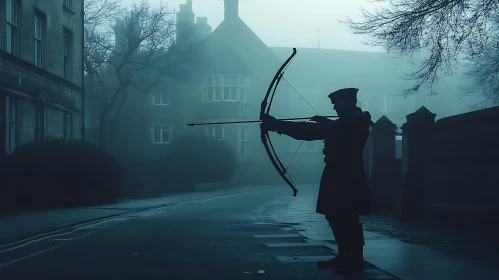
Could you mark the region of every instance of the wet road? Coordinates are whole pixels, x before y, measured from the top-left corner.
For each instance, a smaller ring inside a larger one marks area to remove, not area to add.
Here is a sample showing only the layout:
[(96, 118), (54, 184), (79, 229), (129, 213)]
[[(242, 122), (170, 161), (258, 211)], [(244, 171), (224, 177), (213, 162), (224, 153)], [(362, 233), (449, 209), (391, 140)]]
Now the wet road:
[[(267, 217), (260, 209), (266, 209), (274, 213), (280, 209), (272, 209), (271, 202), (292, 196), (290, 191), (282, 186), (233, 193), (214, 197), (207, 194), (206, 199), (195, 199), (156, 209), (80, 225), (27, 241), (0, 247), (0, 280), (47, 279), (55, 280), (62, 279), (344, 279), (327, 270), (317, 270), (315, 260), (333, 256), (335, 245), (309, 239), (298, 233), (291, 224), (279, 223)], [(369, 265), (364, 279), (395, 279)]]
[(317, 270), (313, 261), (307, 263), (279, 261), (291, 256), (330, 256), (333, 250), (321, 244), (313, 244), (309, 242), (290, 227), (266, 220), (261, 215), (255, 216), (253, 211), (269, 202), (282, 197), (292, 195), (286, 188), (267, 188), (269, 189), (224, 195), (220, 197), (181, 203), (181, 204), (84, 225), (61, 232), (54, 236), (50, 235), (38, 240), (0, 248), (0, 280), (13, 279), (216, 279), (339, 279), (332, 276), (330, 271)]

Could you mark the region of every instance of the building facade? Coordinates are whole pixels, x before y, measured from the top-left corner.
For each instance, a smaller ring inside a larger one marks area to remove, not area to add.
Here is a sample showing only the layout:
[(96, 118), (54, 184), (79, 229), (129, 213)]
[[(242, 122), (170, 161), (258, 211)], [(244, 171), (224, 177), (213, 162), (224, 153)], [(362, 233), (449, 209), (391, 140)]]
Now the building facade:
[[(189, 122), (218, 122), (240, 120), (253, 120), (258, 117), (262, 99), (275, 73), (283, 62), (251, 29), (239, 16), (239, 0), (224, 0), (225, 19), (212, 33), (205, 18), (199, 18), (194, 22), (195, 15), (190, 1), (180, 6), (177, 18), (179, 28), (177, 38), (188, 38), (196, 44), (199, 71), (194, 71), (187, 81), (169, 81), (144, 98), (139, 95), (129, 98), (122, 122), (127, 127), (123, 134), (123, 139), (134, 137), (133, 143), (141, 143), (136, 145), (127, 140), (120, 143), (122, 147), (118, 153), (124, 155), (132, 160), (154, 161), (166, 157), (171, 144), (177, 137), (196, 134), (214, 138), (230, 145), (238, 159), (239, 163), (233, 182), (242, 184), (281, 183), (281, 179), (274, 169), (261, 143), (259, 125), (254, 123), (233, 125), (214, 125), (194, 127), (185, 126)], [(300, 182), (299, 176), (310, 182), (319, 177), (309, 173), (319, 169), (322, 164), (322, 149), (318, 143), (312, 142), (298, 143), (283, 136), (271, 135), (279, 156), (285, 164), (294, 161), (290, 168), (296, 181)], [(275, 101), (271, 112), (280, 115), (289, 114), (289, 110), (285, 107), (290, 101), (281, 102)], [(276, 95), (289, 95), (291, 88), (282, 82)], [(300, 145), (299, 153), (295, 154)], [(287, 55), (291, 54), (291, 47)]]
[(28, 0), (0, 0), (0, 144), (2, 153), (9, 153), (22, 144), (34, 141), (43, 141), (49, 137), (63, 138), (68, 140), (80, 138), (81, 130), (82, 104), (81, 100), (82, 72), (81, 58), (82, 48), (82, 0), (58, 0), (50, 1)]
[[(233, 183), (250, 184), (282, 184), (282, 180), (274, 169), (261, 143), (259, 125), (254, 123), (231, 125), (220, 125), (189, 127), (185, 123), (196, 122), (216, 122), (253, 120), (258, 118), (262, 99), (276, 71), (292, 52), (292, 48), (268, 47), (239, 16), (239, 0), (224, 0), (225, 18), (212, 32), (205, 18), (200, 18), (195, 22), (192, 0), (180, 6), (180, 11), (177, 15), (178, 25), (178, 40), (190, 37), (185, 34), (197, 34), (193, 42), (197, 43), (199, 71), (193, 71), (187, 82), (171, 80), (147, 96), (137, 95), (127, 101), (128, 106), (122, 122), (127, 128), (121, 137), (119, 154), (134, 160), (153, 161), (163, 158), (167, 155), (172, 142), (179, 137), (188, 134), (201, 134), (230, 144), (239, 160), (239, 167)], [(343, 87), (356, 87), (360, 89), (358, 98), (359, 106), (371, 113), (374, 122), (385, 115), (399, 127), (405, 122), (405, 116), (424, 104), (442, 116), (455, 114), (466, 109), (458, 104), (458, 98), (449, 95), (455, 93), (458, 86), (452, 80), (438, 89), (444, 94), (436, 97), (428, 97), (424, 91), (419, 95), (406, 98), (398, 96), (402, 90), (410, 86), (411, 81), (402, 80), (402, 74), (410, 70), (393, 59), (387, 53), (360, 52), (315, 48), (298, 48), (298, 53), (287, 70), (274, 99), (271, 114), (278, 118), (309, 117), (318, 114), (294, 91), (297, 90), (322, 115), (335, 114), (326, 96), (331, 92)], [(318, 183), (323, 165), (322, 141), (299, 141), (272, 133), (271, 138), (277, 153), (285, 166), (292, 161), (288, 170), (297, 184), (304, 183)]]

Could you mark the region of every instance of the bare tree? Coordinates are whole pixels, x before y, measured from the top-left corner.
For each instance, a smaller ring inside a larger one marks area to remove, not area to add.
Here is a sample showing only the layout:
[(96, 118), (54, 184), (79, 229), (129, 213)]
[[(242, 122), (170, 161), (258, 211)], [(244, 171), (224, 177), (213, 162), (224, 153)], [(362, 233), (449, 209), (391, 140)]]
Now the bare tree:
[(103, 23), (112, 20), (122, 12), (121, 2), (123, 2), (119, 0), (84, 0), (84, 23), (86, 26), (91, 25), (95, 26)]
[[(368, 44), (375, 46), (381, 46), (402, 56), (407, 55), (414, 61), (414, 54), (422, 53), (426, 56), (419, 68), (406, 76), (409, 79), (415, 80), (415, 84), (403, 92), (406, 96), (417, 93), (422, 85), (426, 85), (430, 90), (430, 94), (437, 94), (434, 88), (441, 71), (447, 76), (454, 74), (455, 66), (462, 61), (468, 61), (472, 62), (485, 61), (490, 53), (493, 42), (499, 38), (495, 31), (499, 9), (499, 1), (495, 0), (373, 0), (369, 2), (389, 2), (388, 8), (378, 8), (374, 13), (362, 9), (362, 21), (355, 22), (349, 18), (344, 22), (356, 34), (368, 34), (370, 38)], [(499, 94), (496, 90), (495, 95)]]
[(472, 78), (472, 85), (464, 89), (470, 94), (480, 93), (485, 98), (483, 102), (476, 104), (475, 107), (480, 108), (492, 106), (499, 104), (499, 18), (497, 18), (494, 32), (495, 34), (492, 41), (484, 46), (483, 52), (475, 57), (473, 61), (467, 65), (470, 70), (466, 74)]
[(101, 8), (103, 2), (117, 11), (114, 25), (104, 21), (108, 18), (104, 9), (93, 8), (94, 14), (87, 16), (90, 22), (85, 31), (86, 48), (85, 59), (85, 69), (87, 76), (86, 87), (90, 96), (97, 100), (100, 106), (99, 123), (99, 144), (105, 148), (113, 144), (112, 135), (116, 135), (112, 129), (120, 116), (121, 109), (128, 94), (132, 91), (138, 91), (144, 94), (148, 93), (163, 80), (169, 77), (173, 77), (181, 71), (180, 62), (187, 54), (183, 48), (175, 43), (176, 24), (174, 11), (169, 8), (164, 2), (153, 7), (146, 1), (134, 5), (130, 8), (121, 10), (117, 2), (110, 0), (93, 0)]

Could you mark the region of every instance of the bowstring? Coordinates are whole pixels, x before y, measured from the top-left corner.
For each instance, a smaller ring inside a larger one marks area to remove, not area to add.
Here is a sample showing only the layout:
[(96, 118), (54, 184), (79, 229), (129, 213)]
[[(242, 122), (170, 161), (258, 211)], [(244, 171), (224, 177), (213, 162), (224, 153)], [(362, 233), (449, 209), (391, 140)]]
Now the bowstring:
[(282, 77), (291, 87), (309, 106), (320, 116), (322, 115), (309, 103), (303, 95), (299, 93), (297, 89), (284, 77)]
[[(284, 70), (280, 78), (280, 79), (284, 79), (287, 83), (303, 100), (320, 116), (322, 115), (307, 101), (307, 99), (301, 94), (300, 94), (298, 90), (283, 76), (282, 75), (284, 74)], [(296, 156), (303, 144), (304, 144), (305, 140), (302, 140), (297, 150), (296, 150), (288, 164), (286, 166), (285, 170), (286, 172)], [(287, 67), (286, 65), (286, 70), (289, 65), (289, 63)]]

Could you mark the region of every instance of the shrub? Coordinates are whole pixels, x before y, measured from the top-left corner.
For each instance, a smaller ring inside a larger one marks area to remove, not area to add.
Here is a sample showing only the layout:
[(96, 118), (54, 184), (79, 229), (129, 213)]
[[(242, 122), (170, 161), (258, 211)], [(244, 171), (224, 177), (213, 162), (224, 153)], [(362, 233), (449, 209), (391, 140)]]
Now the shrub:
[(41, 207), (70, 207), (110, 203), (115, 201), (120, 192), (122, 184), (122, 175), (121, 168), (109, 153), (91, 144), (51, 138), (44, 142), (31, 142), (16, 149), (7, 161), (11, 171), (7, 179), (8, 184), (6, 188), (7, 194), (15, 205), (10, 205), (22, 208)]
[(177, 138), (172, 142), (167, 155), (158, 165), (162, 167), (155, 172), (155, 180), (167, 185), (169, 190), (182, 191), (193, 191), (196, 183), (207, 182), (222, 182), (230, 180), (235, 171), (237, 164), (237, 159), (232, 147), (225, 143), (209, 137), (194, 135), (186, 135)]

